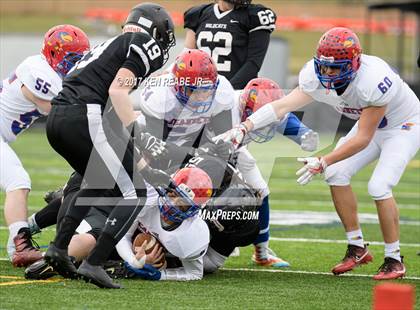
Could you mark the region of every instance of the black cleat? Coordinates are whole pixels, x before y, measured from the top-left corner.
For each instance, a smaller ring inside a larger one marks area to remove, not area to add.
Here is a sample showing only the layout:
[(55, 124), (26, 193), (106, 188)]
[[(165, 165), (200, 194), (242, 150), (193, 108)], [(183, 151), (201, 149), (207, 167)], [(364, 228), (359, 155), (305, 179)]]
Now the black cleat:
[(106, 273), (113, 279), (117, 279), (132, 278), (136, 277), (136, 274), (125, 267), (124, 261), (107, 261), (104, 265), (103, 267)]
[(48, 279), (59, 274), (44, 260), (46, 259), (42, 259), (30, 265), (25, 271), (25, 277), (26, 279), (39, 280), (43, 280)]
[(59, 249), (51, 242), (49, 247), (44, 257), (46, 262), (53, 267), (55, 271), (65, 278), (76, 279), (78, 278), (77, 270), (67, 253), (67, 250)]
[(115, 283), (112, 280), (101, 266), (90, 265), (85, 259), (80, 266), (78, 270), (79, 276), (88, 283), (91, 283), (101, 288), (119, 289), (123, 287), (119, 284)]

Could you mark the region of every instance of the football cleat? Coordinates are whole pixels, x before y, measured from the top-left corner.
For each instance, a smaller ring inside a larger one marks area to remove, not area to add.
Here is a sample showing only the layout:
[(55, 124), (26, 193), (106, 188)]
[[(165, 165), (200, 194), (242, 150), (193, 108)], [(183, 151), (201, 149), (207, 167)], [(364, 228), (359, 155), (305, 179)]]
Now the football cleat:
[(14, 267), (25, 267), (43, 258), (43, 253), (39, 249), (39, 247), (33, 239), (32, 239), (29, 228), (25, 228), (20, 230), (20, 232), (15, 236), (13, 240), (15, 247), (15, 251), (12, 257), (12, 263)]
[(368, 244), (365, 244), (364, 248), (349, 244), (345, 255), (341, 262), (332, 269), (332, 274), (337, 275), (342, 274), (352, 270), (356, 267), (362, 264), (366, 264), (372, 261), (373, 259), (372, 255), (369, 252), (367, 248)]
[(84, 260), (77, 271), (79, 275), (85, 282), (93, 284), (101, 288), (105, 288), (116, 289), (123, 288), (119, 283), (114, 283), (110, 277), (101, 266), (95, 266), (90, 264), (85, 260)]
[(380, 267), (379, 266), (378, 273), (372, 278), (375, 280), (388, 280), (402, 278), (405, 276), (406, 270), (405, 266), (403, 262), (403, 257), (401, 257), (401, 262), (397, 260), (390, 257), (385, 257), (384, 262)]
[(107, 261), (103, 266), (105, 271), (112, 279), (133, 278), (136, 276), (135, 273), (127, 269), (124, 263), (124, 261)]
[(25, 277), (26, 279), (39, 280), (44, 280), (52, 277), (59, 274), (44, 260), (46, 259), (42, 259), (32, 264), (28, 267), (26, 268), (25, 273)]
[(67, 250), (59, 249), (51, 242), (49, 247), (44, 257), (46, 262), (56, 270), (59, 274), (65, 278), (76, 279), (78, 278), (77, 270), (71, 259), (67, 254)]
[(262, 252), (260, 247), (256, 246), (254, 254), (252, 256), (252, 261), (259, 266), (268, 267), (278, 267), (276, 268), (290, 267), (290, 264), (286, 261), (278, 257), (277, 256), (271, 249), (267, 249), (265, 255), (260, 254)]

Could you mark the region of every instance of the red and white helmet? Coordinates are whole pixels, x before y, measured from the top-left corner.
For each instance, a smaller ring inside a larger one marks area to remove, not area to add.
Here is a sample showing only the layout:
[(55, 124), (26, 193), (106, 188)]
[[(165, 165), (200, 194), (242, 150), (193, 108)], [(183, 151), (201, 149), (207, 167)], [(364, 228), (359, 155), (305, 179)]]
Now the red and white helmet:
[(63, 78), (75, 64), (90, 48), (89, 40), (86, 34), (78, 27), (71, 25), (59, 25), (52, 28), (45, 33), (43, 46), (41, 52), (45, 57), (50, 66)]
[[(343, 87), (353, 80), (359, 67), (360, 67), (362, 50), (358, 37), (352, 30), (342, 27), (335, 27), (323, 34), (319, 41), (314, 60), (316, 73), (321, 83), (325, 88), (332, 89), (337, 89)], [(325, 74), (321, 71), (322, 66), (328, 67), (332, 67), (340, 69), (340, 73), (338, 75), (330, 76)]]
[[(252, 114), (265, 105), (281, 98), (284, 97), (284, 93), (277, 83), (270, 79), (266, 78), (255, 78), (248, 82), (248, 83), (241, 93), (240, 98), (241, 116), (241, 120), (244, 121)], [(252, 140), (259, 143), (266, 142), (273, 138), (275, 131), (275, 127), (278, 123), (273, 124), (265, 127), (258, 130), (254, 130), (248, 133), (248, 137)]]
[(176, 97), (182, 105), (194, 112), (199, 113), (206, 113), (210, 108), (215, 95), (218, 84), (219, 83), (217, 69), (213, 59), (206, 52), (196, 49), (192, 49), (190, 50), (186, 50), (177, 57), (172, 70), (172, 73), (175, 79), (175, 85)]
[(202, 169), (195, 167), (188, 167), (178, 170), (172, 177), (176, 186), (175, 190), (170, 190), (170, 192), (181, 198), (185, 204), (189, 205), (188, 210), (181, 210), (178, 206), (173, 203), (172, 199), (168, 195), (168, 191), (162, 195), (159, 200), (159, 205), (160, 211), (163, 217), (173, 222), (181, 222), (188, 218), (196, 215), (204, 206), (210, 198), (213, 192), (213, 187), (212, 182), (208, 174)]

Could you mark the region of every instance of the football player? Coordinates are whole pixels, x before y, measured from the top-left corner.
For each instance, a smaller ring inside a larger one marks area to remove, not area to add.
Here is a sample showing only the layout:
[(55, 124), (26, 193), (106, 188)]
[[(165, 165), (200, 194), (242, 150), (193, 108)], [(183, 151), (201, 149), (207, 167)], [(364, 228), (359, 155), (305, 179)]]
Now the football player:
[[(158, 156), (165, 150), (162, 142), (146, 133), (139, 131), (129, 95), (130, 91), (138, 86), (140, 81), (163, 66), (168, 57), (169, 50), (175, 45), (174, 26), (171, 18), (165, 9), (158, 5), (146, 3), (136, 6), (131, 10), (123, 29), (123, 34), (110, 39), (97, 46), (81, 59), (69, 73), (63, 82), (63, 89), (52, 101), (52, 107), (47, 123), (47, 136), (51, 145), (79, 174), (84, 176), (87, 186), (81, 189), (68, 206), (62, 207), (66, 211), (59, 215), (56, 236), (45, 254), (46, 261), (65, 277), (75, 278), (80, 275), (86, 280), (100, 287), (119, 288), (101, 267), (118, 241), (122, 238), (143, 205), (146, 192), (143, 177), (154, 186), (163, 185), (167, 186), (171, 181), (166, 173), (149, 167), (143, 160), (135, 166), (146, 152), (151, 156)], [(76, 271), (68, 255), (67, 249), (74, 232), (94, 202), (110, 190), (119, 202), (112, 201), (113, 210), (94, 248)], [(120, 127), (124, 126), (127, 130), (115, 131), (112, 126), (103, 126), (102, 116), (107, 114), (114, 110)], [(109, 98), (112, 104), (106, 107)]]
[(185, 47), (191, 49), (200, 49), (212, 56), (217, 66), (218, 72), (229, 80), (235, 89), (243, 89), (250, 80), (257, 77), (264, 60), (269, 44), (271, 32), (275, 29), (276, 15), (271, 9), (259, 4), (251, 4), (251, 0), (218, 0), (213, 4), (204, 4), (191, 8), (184, 13), (184, 26), (187, 30), (186, 34)]
[[(148, 195), (148, 206), (142, 210), (127, 234), (120, 241), (115, 248), (126, 263), (127, 268), (138, 277), (149, 280), (169, 280), (180, 281), (201, 280), (203, 276), (203, 257), (207, 249), (210, 239), (209, 230), (205, 222), (198, 216), (199, 212), (212, 195), (212, 181), (207, 173), (198, 167), (187, 167), (179, 170), (173, 176), (174, 183), (182, 190), (181, 194), (177, 191), (160, 191), (159, 195)], [(157, 238), (169, 254), (179, 259), (181, 263), (180, 267), (158, 269), (149, 264), (145, 264), (146, 255), (139, 258), (133, 250), (132, 239), (136, 230), (151, 234)]]
[[(263, 178), (254, 158), (245, 146), (251, 142), (263, 143), (272, 139), (276, 133), (286, 136), (300, 145), (304, 151), (314, 151), (318, 148), (319, 139), (318, 134), (305, 126), (293, 113), (288, 113), (283, 119), (263, 128), (248, 133), (241, 145), (237, 150), (238, 160), (238, 168), (243, 175), (246, 182), (254, 189), (258, 190), (262, 198), (262, 203), (259, 216), (260, 226), (260, 233), (254, 243), (255, 249), (252, 259), (257, 265), (268, 267), (288, 267), (290, 264), (277, 256), (269, 247), (269, 189), (267, 184)], [(282, 89), (272, 80), (265, 78), (257, 78), (250, 81), (243, 91), (238, 91), (240, 95), (236, 107), (240, 119), (244, 120), (265, 105), (284, 96)], [(213, 139), (219, 139), (219, 136)]]
[(62, 89), (62, 79), (89, 48), (89, 41), (85, 33), (77, 27), (70, 25), (60, 25), (52, 28), (45, 34), (41, 54), (26, 58), (9, 77), (0, 82), (0, 189), (6, 192), (4, 211), (6, 222), (9, 228), (9, 237), (7, 245), (7, 252), (14, 266), (25, 266), (41, 258), (41, 252), (33, 246), (28, 228), (27, 217), (27, 200), (31, 185), (30, 178), (16, 154), (9, 145), (13, 141), (37, 119), (48, 114), (51, 108), (50, 100)]
[(251, 116), (243, 123), (225, 134), (226, 140), (241, 141), (246, 132), (263, 127), (284, 116), (287, 112), (299, 109), (315, 100), (334, 106), (345, 115), (358, 120), (352, 130), (338, 142), (335, 150), (321, 157), (297, 158), (306, 165), (297, 172), (299, 184), (308, 184), (315, 175), (325, 173), (325, 179), (331, 190), (333, 201), (344, 227), (348, 241), (347, 251), (342, 261), (331, 270), (335, 274), (340, 274), (350, 271), (359, 265), (371, 262), (373, 258), (365, 245), (357, 214), (357, 201), (350, 184), (351, 177), (368, 164), (378, 159), (375, 169), (368, 183), (368, 191), (375, 202), (385, 245), (385, 259), (374, 279), (379, 280), (403, 277), (406, 271), (400, 252), (399, 239), (399, 218), (397, 204), (391, 190), (398, 183), (409, 161), (414, 157), (420, 146), (420, 102), (412, 90), (386, 62), (377, 57), (363, 54), (357, 35), (348, 28), (336, 27), (326, 32), (319, 41), (315, 57), (304, 66), (299, 75), (299, 86), (288, 95), (283, 98), (265, 106)]

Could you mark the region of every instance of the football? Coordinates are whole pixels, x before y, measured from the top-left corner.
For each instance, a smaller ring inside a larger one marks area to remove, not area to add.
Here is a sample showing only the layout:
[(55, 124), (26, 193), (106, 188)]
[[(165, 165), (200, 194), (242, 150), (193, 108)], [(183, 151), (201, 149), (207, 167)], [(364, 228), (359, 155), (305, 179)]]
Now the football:
[[(162, 244), (153, 236), (149, 234), (145, 233), (140, 233), (134, 238), (133, 242), (132, 247), (134, 253), (136, 253), (136, 248), (141, 246), (146, 239), (147, 243), (145, 249), (146, 255), (150, 254), (156, 246), (161, 247), (163, 248)], [(162, 259), (153, 265), (156, 268), (161, 269), (166, 268), (166, 262), (165, 255), (163, 255)]]

